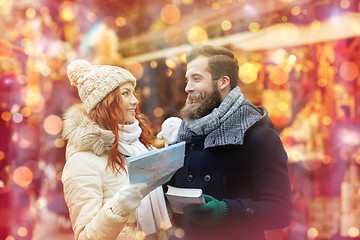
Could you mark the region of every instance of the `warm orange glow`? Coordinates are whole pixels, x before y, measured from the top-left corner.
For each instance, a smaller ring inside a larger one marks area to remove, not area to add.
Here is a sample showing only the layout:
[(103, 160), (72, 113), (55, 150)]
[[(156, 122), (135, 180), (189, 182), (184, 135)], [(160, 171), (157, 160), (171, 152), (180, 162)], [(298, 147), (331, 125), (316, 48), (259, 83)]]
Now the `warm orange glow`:
[(129, 70), (134, 76), (137, 79), (141, 78), (143, 75), (144, 69), (142, 65), (138, 62), (133, 62), (131, 63), (127, 63), (129, 64), (125, 65), (125, 69)]
[(5, 111), (1, 114), (1, 118), (2, 120), (7, 122), (11, 120), (12, 116), (12, 114), (10, 112), (6, 111)]
[(118, 27), (122, 27), (126, 25), (126, 19), (123, 17), (117, 17), (115, 21), (115, 22)]
[(289, 77), (287, 72), (282, 68), (277, 66), (275, 66), (270, 69), (269, 76), (270, 81), (277, 85), (281, 85), (287, 82)]
[(151, 88), (149, 86), (145, 86), (142, 91), (143, 96), (145, 97), (149, 97), (151, 94)]
[(341, 77), (345, 80), (350, 81), (354, 80), (358, 75), (358, 69), (357, 65), (353, 62), (349, 61), (344, 61), (340, 66), (339, 72)]
[(62, 121), (59, 116), (55, 115), (49, 115), (49, 116), (45, 118), (43, 125), (44, 130), (49, 134), (54, 135), (59, 134), (62, 129)]
[(14, 182), (18, 185), (22, 187), (26, 187), (31, 183), (33, 178), (33, 174), (31, 170), (27, 167), (26, 166), (22, 166), (15, 169), (13, 176)]
[(206, 31), (203, 28), (199, 27), (192, 27), (188, 32), (188, 41), (193, 45), (199, 45), (203, 44), (208, 41), (208, 35)]
[(162, 108), (158, 107), (156, 107), (153, 111), (154, 116), (159, 117), (161, 117), (162, 116), (164, 112)]
[(2, 151), (0, 151), (0, 161), (4, 159), (5, 157), (5, 153)]
[(162, 21), (168, 24), (173, 24), (178, 22), (181, 16), (181, 13), (179, 9), (176, 5), (170, 4), (166, 4), (162, 9), (160, 14), (161, 18)]
[(246, 63), (242, 65), (241, 65), (239, 69), (239, 77), (241, 81), (248, 84), (252, 83), (257, 80), (258, 74), (258, 67), (253, 63)]
[(78, 12), (78, 6), (73, 2), (68, 1), (64, 1), (60, 6), (60, 17), (65, 21), (72, 21), (77, 16)]

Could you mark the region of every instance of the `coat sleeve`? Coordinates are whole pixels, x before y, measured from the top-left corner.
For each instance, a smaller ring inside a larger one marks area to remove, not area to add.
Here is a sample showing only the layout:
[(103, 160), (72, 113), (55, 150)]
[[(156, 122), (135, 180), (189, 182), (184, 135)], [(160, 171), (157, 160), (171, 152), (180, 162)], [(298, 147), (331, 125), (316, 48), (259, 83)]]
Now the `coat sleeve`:
[(87, 158), (90, 156), (80, 155), (73, 155), (67, 162), (64, 168), (62, 178), (65, 201), (66, 201), (69, 211), (71, 221), (76, 240), (89, 239), (116, 239), (123, 228), (128, 218), (114, 214), (110, 209), (109, 204), (103, 204), (102, 177), (97, 166), (89, 163)]
[(247, 157), (249, 161), (252, 181), (255, 193), (256, 199), (224, 199), (228, 206), (229, 216), (234, 219), (240, 220), (242, 224), (249, 224), (249, 228), (254, 227), (264, 229), (277, 229), (287, 227), (290, 223), (292, 216), (292, 204), (291, 189), (287, 164), (287, 155), (284, 149), (281, 141), (274, 129), (267, 126), (259, 126), (250, 130), (247, 134), (245, 138), (244, 146), (248, 151)]

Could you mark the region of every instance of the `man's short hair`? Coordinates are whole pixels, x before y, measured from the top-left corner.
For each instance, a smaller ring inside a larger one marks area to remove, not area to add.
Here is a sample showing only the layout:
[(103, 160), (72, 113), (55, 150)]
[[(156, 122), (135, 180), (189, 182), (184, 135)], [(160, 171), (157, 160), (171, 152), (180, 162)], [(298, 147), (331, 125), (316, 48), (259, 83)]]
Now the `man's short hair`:
[(208, 57), (208, 69), (214, 81), (224, 76), (228, 76), (230, 79), (230, 88), (232, 89), (237, 86), (238, 82), (238, 74), (239, 68), (237, 59), (234, 56), (233, 52), (228, 49), (224, 47), (219, 47), (207, 45), (204, 45), (199, 47), (195, 47), (186, 54), (186, 64), (194, 60), (200, 56)]

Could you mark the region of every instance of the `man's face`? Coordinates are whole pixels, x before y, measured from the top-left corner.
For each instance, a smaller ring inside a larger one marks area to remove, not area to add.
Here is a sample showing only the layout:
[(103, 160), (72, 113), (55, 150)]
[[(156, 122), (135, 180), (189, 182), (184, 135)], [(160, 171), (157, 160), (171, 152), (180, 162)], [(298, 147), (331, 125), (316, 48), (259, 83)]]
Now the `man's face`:
[(205, 116), (210, 113), (214, 108), (219, 106), (221, 102), (220, 94), (218, 89), (217, 80), (213, 80), (211, 74), (206, 70), (208, 65), (208, 57), (201, 56), (187, 64), (187, 69), (186, 74), (187, 84), (185, 90), (188, 94), (185, 106), (181, 111), (181, 114), (184, 119), (191, 120), (200, 118)]

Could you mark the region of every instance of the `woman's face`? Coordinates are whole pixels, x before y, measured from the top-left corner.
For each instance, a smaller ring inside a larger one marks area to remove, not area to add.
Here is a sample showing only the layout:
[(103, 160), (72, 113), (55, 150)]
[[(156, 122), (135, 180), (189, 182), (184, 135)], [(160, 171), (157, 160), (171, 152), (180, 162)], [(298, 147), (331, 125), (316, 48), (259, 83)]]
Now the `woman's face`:
[(127, 110), (126, 114), (127, 116), (125, 120), (126, 125), (127, 124), (131, 124), (134, 123), (135, 119), (135, 110), (139, 102), (135, 96), (134, 94), (135, 90), (134, 86), (129, 82), (127, 82), (125, 83), (119, 87), (122, 99), (126, 110)]

